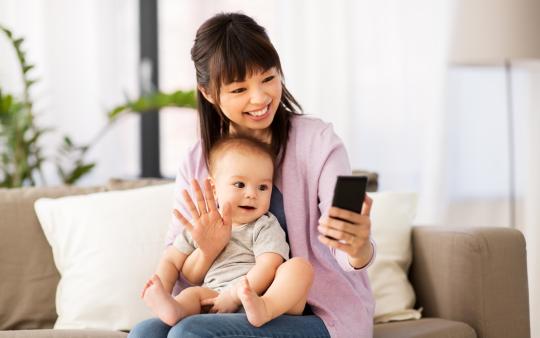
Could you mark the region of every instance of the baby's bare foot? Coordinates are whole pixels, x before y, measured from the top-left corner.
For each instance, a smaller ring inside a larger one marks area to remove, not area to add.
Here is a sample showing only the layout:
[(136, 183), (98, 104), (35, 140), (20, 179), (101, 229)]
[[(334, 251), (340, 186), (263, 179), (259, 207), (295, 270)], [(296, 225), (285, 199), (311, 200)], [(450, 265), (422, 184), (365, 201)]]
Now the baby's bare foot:
[(246, 277), (244, 277), (240, 285), (237, 290), (238, 296), (241, 301), (246, 313), (249, 322), (255, 327), (259, 327), (271, 320), (271, 313), (269, 312), (263, 299), (260, 297), (252, 290)]
[(185, 316), (180, 306), (171, 295), (166, 292), (160, 279), (156, 274), (149, 281), (150, 286), (145, 290), (143, 299), (146, 304), (153, 312), (157, 316), (166, 324), (173, 327), (177, 322)]

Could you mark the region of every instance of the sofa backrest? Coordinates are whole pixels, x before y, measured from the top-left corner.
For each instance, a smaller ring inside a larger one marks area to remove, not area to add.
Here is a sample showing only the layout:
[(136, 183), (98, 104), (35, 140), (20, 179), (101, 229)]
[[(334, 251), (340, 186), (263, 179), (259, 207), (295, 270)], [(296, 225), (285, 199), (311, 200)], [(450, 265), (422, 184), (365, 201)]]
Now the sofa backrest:
[(85, 194), (105, 190), (99, 187), (50, 187), (46, 188), (30, 188), (0, 189), (0, 330), (52, 328), (57, 317), (55, 306), (55, 296), (59, 275), (53, 260), (52, 252), (39, 223), (33, 207), (35, 200), (41, 197), (59, 197), (69, 195)]
[[(133, 180), (111, 179), (105, 187), (33, 187), (10, 189), (0, 189), (0, 330), (35, 329), (41, 329), (52, 328), (57, 318), (55, 302), (56, 291), (60, 276), (55, 266), (51, 249), (45, 237), (34, 210), (34, 202), (41, 197), (55, 198), (72, 195), (80, 195), (103, 191), (120, 190), (138, 188), (151, 185), (168, 183), (172, 180), (156, 179), (143, 179)], [(375, 191), (377, 186), (377, 174), (366, 172), (354, 172), (358, 174), (368, 176), (368, 191)]]

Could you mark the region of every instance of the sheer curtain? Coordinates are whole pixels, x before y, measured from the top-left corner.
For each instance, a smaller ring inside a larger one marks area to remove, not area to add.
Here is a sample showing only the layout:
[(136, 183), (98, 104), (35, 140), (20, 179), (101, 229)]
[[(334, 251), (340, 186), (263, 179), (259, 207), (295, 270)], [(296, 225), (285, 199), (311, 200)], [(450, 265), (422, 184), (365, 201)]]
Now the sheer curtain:
[[(106, 111), (112, 107), (124, 102), (125, 95), (135, 96), (137, 92), (138, 32), (138, 8), (136, 0), (83, 0), (75, 2), (68, 0), (0, 0), (0, 22), (14, 32), (15, 36), (25, 38), (24, 48), (27, 52), (27, 60), (36, 66), (31, 75), (39, 79), (31, 94), (34, 99), (37, 123), (42, 127), (53, 127), (54, 131), (43, 137), (43, 147), (49, 156), (54, 157), (62, 136), (68, 134), (75, 143), (89, 143), (106, 123)], [(118, 121), (90, 151), (88, 159), (97, 161), (97, 167), (79, 183), (84, 185), (101, 184), (111, 177), (136, 177), (139, 169), (138, 116), (128, 116)], [(2, 87), (11, 93), (21, 93), (22, 87), (14, 52), (1, 36), (0, 70)], [(60, 184), (54, 165), (47, 164), (44, 168), (47, 185)]]
[(540, 143), (540, 96), (536, 94), (540, 92), (540, 64), (529, 67), (530, 75), (528, 79), (528, 108), (525, 112), (527, 119), (524, 130), (525, 137), (523, 142), (519, 145), (523, 148), (525, 173), (521, 183), (524, 188), (524, 231), (527, 241), (527, 247), (530, 301), (531, 313), (530, 311), (532, 337), (536, 338), (540, 337), (540, 323), (536, 319), (540, 317), (540, 265), (536, 262), (540, 256), (540, 155), (539, 147)]
[(409, 190), (421, 192), (421, 208), (417, 220), (426, 223), (442, 222), (445, 184), (441, 172), (444, 161), (439, 149), (444, 145), (446, 136), (443, 128), (445, 119), (443, 102), (445, 85), (446, 59), (450, 1), (390, 1), (319, 1), (317, 6), (311, 1), (279, 2), (278, 16), (282, 19), (274, 39), (283, 61), (287, 84), (304, 106), (306, 113), (315, 115), (333, 123), (336, 130), (347, 146), (353, 168), (376, 171), (380, 176), (380, 190)]

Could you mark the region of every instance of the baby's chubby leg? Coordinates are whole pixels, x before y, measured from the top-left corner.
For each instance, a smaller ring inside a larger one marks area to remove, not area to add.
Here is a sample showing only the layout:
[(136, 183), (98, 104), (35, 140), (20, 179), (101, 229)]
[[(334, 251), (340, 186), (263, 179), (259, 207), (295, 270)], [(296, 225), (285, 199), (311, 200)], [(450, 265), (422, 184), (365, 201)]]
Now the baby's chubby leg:
[(190, 287), (183, 290), (175, 298), (166, 292), (160, 279), (156, 274), (148, 281), (149, 285), (144, 292), (143, 299), (146, 304), (153, 312), (157, 316), (166, 324), (170, 326), (174, 326), (181, 319), (191, 315), (198, 314), (201, 312), (201, 299), (217, 297), (218, 293), (210, 289), (199, 287)]
[(314, 274), (312, 265), (305, 259), (299, 257), (295, 257), (280, 265), (277, 271), (273, 282), (263, 296), (259, 297), (256, 293), (250, 286), (247, 277), (243, 279), (237, 290), (238, 295), (246, 312), (248, 320), (254, 326), (259, 327), (271, 320), (285, 313), (296, 315), (301, 315), (304, 309), (307, 299), (308, 292), (313, 281)]

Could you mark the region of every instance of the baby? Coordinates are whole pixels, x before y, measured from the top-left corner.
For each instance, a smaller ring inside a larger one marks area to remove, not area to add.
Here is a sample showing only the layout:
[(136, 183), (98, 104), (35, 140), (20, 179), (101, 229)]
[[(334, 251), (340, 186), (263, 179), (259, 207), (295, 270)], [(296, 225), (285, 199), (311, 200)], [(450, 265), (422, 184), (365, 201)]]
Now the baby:
[[(249, 322), (257, 328), (283, 313), (301, 315), (306, 304), (308, 292), (313, 279), (312, 267), (304, 263), (284, 273), (274, 280), (275, 273), (283, 261), (289, 259), (289, 249), (284, 231), (275, 217), (269, 211), (273, 182), (275, 158), (267, 145), (253, 138), (242, 136), (230, 136), (223, 138), (212, 147), (209, 157), (209, 169), (213, 192), (223, 219), (217, 217), (226, 224), (229, 216), (232, 224), (232, 232), (229, 242), (207, 271), (202, 286), (194, 286), (184, 289), (175, 297), (171, 296), (171, 291), (188, 256), (196, 250), (197, 244), (186, 229), (176, 238), (172, 246), (168, 247), (160, 261), (156, 273), (146, 284), (142, 293), (143, 300), (163, 322), (172, 326), (185, 317), (201, 313), (202, 304), (212, 304), (211, 312), (237, 312), (242, 305)], [(209, 210), (216, 207), (210, 203), (217, 204), (212, 197), (206, 196)], [(176, 214), (184, 224), (188, 222), (185, 216)], [(227, 204), (228, 210), (223, 210)]]

